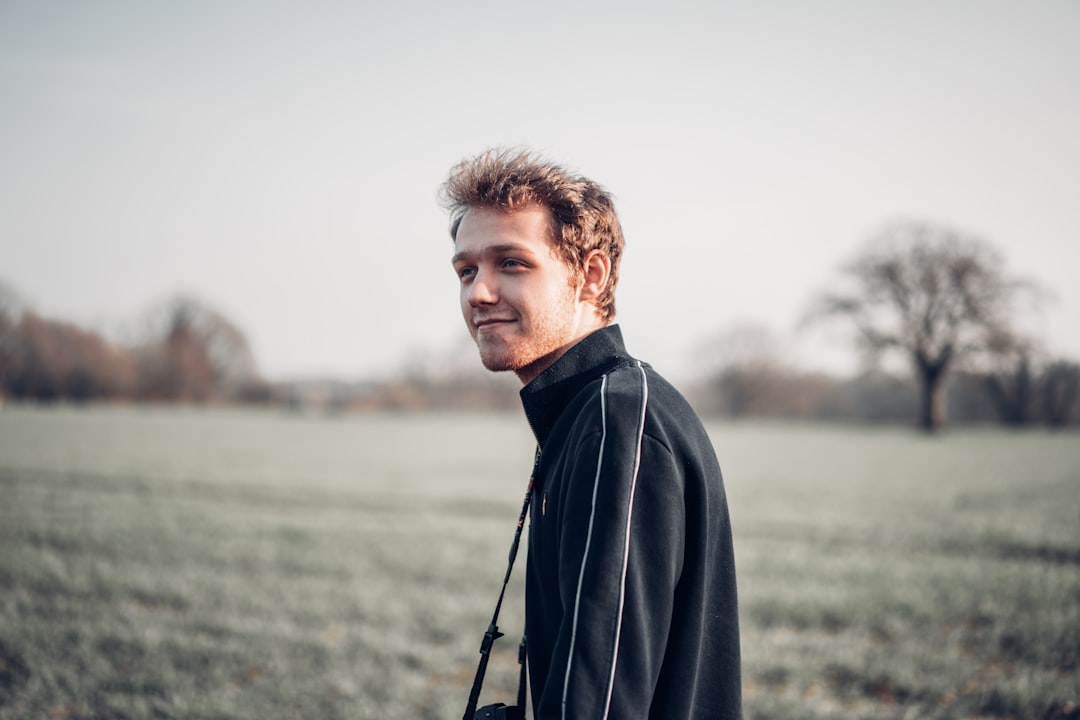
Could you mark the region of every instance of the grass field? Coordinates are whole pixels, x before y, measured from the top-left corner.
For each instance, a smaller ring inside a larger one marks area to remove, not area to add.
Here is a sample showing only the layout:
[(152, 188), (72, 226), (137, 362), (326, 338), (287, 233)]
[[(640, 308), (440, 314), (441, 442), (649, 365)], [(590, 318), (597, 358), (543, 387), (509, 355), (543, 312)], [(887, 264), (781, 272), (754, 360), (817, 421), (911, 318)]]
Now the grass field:
[[(532, 455), (532, 439), (519, 415), (374, 415), (331, 418), (219, 410), (5, 408), (0, 411), (0, 718), (458, 718), (462, 714), (481, 636), (490, 617)], [(932, 439), (907, 430), (716, 424), (709, 426), (724, 468), (734, 523), (739, 576), (747, 718), (1080, 718), (1080, 436), (957, 430)], [(516, 638), (522, 623), (519, 569), (500, 624), (509, 636), (499, 644), (483, 701), (512, 701), (516, 677)]]

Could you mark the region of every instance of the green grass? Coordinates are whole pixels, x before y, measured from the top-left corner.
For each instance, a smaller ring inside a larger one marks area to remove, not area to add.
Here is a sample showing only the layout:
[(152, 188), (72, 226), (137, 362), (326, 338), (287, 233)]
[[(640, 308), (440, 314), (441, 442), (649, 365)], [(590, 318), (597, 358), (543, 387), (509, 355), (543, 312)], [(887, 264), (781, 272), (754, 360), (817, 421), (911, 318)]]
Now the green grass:
[[(520, 415), (381, 415), (329, 418), (229, 411), (127, 409), (0, 409), (0, 718), (460, 718), (501, 577), (532, 454), (532, 440)], [(1080, 437), (1068, 434), (954, 431), (932, 439), (906, 430), (711, 424), (728, 485), (737, 546), (747, 718), (1080, 718)], [(499, 642), (483, 701), (512, 701), (516, 680), (516, 639), (522, 623), (519, 567), (500, 624), (509, 637)]]

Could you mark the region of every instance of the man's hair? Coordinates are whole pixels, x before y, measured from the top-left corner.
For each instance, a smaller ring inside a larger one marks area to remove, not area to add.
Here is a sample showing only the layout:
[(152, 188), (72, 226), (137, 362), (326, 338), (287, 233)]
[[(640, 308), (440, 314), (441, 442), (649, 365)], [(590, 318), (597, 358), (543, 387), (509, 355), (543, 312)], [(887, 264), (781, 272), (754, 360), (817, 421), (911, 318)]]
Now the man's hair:
[(452, 170), (442, 189), (442, 200), (451, 217), (450, 234), (455, 239), (464, 214), (471, 208), (490, 208), (509, 214), (533, 206), (540, 206), (549, 210), (552, 242), (571, 271), (571, 279), (577, 283), (583, 276), (585, 256), (597, 249), (610, 259), (610, 273), (606, 286), (595, 302), (602, 319), (609, 322), (615, 315), (614, 294), (624, 239), (611, 195), (598, 184), (520, 148), (496, 148), (460, 162)]

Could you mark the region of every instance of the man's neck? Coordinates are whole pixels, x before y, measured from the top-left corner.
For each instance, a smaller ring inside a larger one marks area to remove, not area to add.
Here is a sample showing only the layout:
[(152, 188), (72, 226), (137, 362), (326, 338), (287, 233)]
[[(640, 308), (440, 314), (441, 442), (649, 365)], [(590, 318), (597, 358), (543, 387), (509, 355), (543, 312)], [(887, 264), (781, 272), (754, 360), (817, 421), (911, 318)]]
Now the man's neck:
[(609, 324), (598, 319), (595, 323), (588, 323), (567, 342), (552, 352), (545, 355), (515, 372), (523, 386), (528, 384), (545, 370), (550, 367), (570, 349), (586, 337)]

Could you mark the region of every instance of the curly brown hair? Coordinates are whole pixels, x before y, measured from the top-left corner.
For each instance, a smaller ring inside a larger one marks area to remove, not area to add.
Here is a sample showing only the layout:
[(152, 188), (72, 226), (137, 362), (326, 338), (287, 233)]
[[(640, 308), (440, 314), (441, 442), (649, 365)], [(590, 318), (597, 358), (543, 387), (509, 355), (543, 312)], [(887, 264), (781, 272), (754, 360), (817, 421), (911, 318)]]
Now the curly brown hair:
[(610, 272), (607, 284), (595, 303), (604, 322), (610, 322), (616, 312), (614, 295), (624, 238), (611, 195), (595, 182), (539, 157), (530, 151), (518, 148), (495, 148), (456, 164), (442, 188), (442, 201), (451, 218), (450, 235), (454, 240), (465, 212), (471, 208), (492, 208), (509, 214), (530, 206), (546, 207), (551, 217), (551, 237), (560, 255), (571, 271), (572, 281), (577, 282), (583, 277), (585, 257), (592, 251), (599, 250), (610, 259)]

